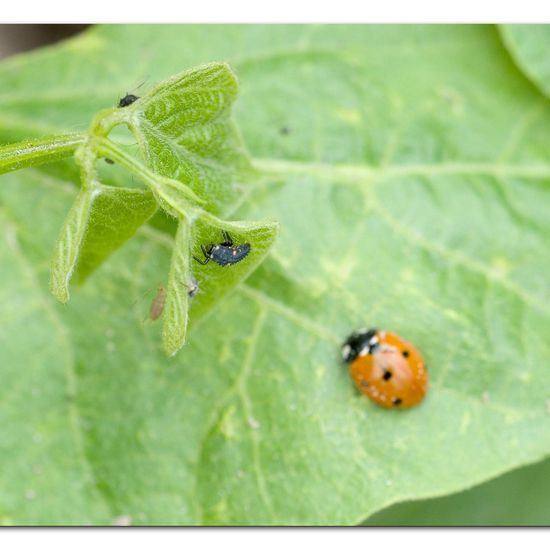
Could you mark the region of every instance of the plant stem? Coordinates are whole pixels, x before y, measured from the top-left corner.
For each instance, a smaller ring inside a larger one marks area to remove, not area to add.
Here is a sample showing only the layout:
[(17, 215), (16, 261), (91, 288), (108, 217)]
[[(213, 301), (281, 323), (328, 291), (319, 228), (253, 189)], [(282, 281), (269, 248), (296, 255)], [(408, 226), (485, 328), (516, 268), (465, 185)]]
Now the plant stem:
[[(105, 156), (118, 163), (146, 183), (154, 193), (162, 193), (161, 188), (171, 188), (176, 189), (188, 199), (196, 203), (204, 203), (204, 200), (199, 197), (187, 186), (179, 181), (164, 177), (154, 173), (133, 157), (118, 147), (113, 142), (106, 138), (94, 138), (95, 149), (99, 156)], [(166, 201), (166, 196), (162, 195)]]

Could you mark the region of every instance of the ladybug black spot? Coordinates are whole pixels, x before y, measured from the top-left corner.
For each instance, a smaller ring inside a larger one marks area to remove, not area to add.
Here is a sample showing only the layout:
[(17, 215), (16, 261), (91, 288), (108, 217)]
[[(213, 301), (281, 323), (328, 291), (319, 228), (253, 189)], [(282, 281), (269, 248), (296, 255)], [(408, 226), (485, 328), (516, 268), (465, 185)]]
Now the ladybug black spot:
[(394, 398), (393, 397), (392, 402), (394, 406), (399, 406), (402, 402), (403, 401), (399, 398)]
[(409, 351), (405, 350), (402, 353), (403, 357), (408, 358), (409, 356)]
[(392, 372), (388, 370), (386, 370), (383, 375), (382, 378), (386, 381), (390, 380), (392, 376)]

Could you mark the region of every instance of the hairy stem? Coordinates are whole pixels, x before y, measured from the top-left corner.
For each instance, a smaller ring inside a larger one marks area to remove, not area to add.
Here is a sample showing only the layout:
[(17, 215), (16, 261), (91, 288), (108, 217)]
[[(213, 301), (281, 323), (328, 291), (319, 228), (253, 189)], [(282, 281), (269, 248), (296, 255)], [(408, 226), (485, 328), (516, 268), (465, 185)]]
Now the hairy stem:
[(114, 143), (106, 138), (96, 138), (94, 141), (96, 151), (99, 156), (104, 156), (118, 163), (143, 181), (156, 194), (160, 194), (163, 199), (171, 206), (166, 194), (162, 193), (161, 188), (176, 188), (181, 195), (185, 195), (187, 199), (195, 203), (204, 203), (204, 200), (199, 197), (188, 187), (179, 181), (164, 177), (154, 173), (133, 157), (122, 150)]

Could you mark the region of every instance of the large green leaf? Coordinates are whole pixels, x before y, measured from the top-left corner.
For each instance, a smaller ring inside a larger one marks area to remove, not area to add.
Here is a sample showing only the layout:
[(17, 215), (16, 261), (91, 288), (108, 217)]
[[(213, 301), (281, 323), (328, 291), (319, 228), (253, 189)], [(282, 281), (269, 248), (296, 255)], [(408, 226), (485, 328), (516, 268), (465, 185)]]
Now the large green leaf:
[(399, 503), (370, 517), (365, 525), (381, 525), (478, 526), (494, 525), (501, 526), (548, 526), (550, 522), (550, 460), (546, 460), (541, 463), (519, 469), (464, 492), (445, 497), (415, 502)]
[[(527, 77), (533, 81), (547, 97), (550, 95), (550, 57), (548, 53), (550, 46), (550, 25), (502, 25), (500, 29), (503, 39), (511, 55), (518, 65), (525, 73)], [(533, 112), (533, 117), (537, 115)]]
[[(268, 260), (192, 329), (191, 343), (175, 358), (165, 359), (158, 347), (158, 327), (145, 319), (153, 293), (169, 271), (173, 227), (156, 218), (95, 272), (65, 306), (53, 305), (46, 294), (49, 251), (76, 192), (62, 180), (74, 176), (69, 168), (39, 168), (0, 177), (1, 222), (12, 229), (10, 241), (2, 241), (4, 320), (1, 335), (12, 351), (2, 375), (10, 398), (3, 400), (1, 445), (0, 506), (4, 520), (16, 523), (109, 523), (119, 516), (130, 516), (133, 523), (298, 524), (355, 524), (392, 502), (449, 494), (550, 454), (550, 426), (547, 413), (550, 315), (549, 256), (550, 111), (545, 100), (513, 64), (494, 27), (380, 26), (112, 26), (93, 29), (71, 43), (11, 60), (0, 69), (0, 134), (5, 140), (72, 131), (84, 127), (97, 109), (111, 105), (147, 73), (153, 82), (210, 60), (228, 60), (239, 77), (241, 92), (236, 104), (237, 121), (260, 175), (239, 198), (224, 204), (222, 219), (279, 220), (282, 232)], [(427, 360), (432, 384), (424, 404), (407, 412), (381, 410), (356, 392), (339, 358), (339, 343), (353, 328), (366, 325), (384, 326), (415, 342)], [(30, 455), (37, 443), (25, 435), (39, 428), (47, 402), (60, 418), (55, 429), (40, 431), (48, 463), (38, 476), (11, 457)], [(65, 341), (67, 379), (54, 378), (61, 361), (41, 343), (53, 333)], [(49, 305), (47, 318), (32, 312), (25, 331), (14, 321), (30, 307), (21, 297)], [(62, 427), (64, 383), (73, 388), (74, 429)], [(78, 503), (66, 499), (68, 479), (80, 480)], [(37, 384), (52, 388), (41, 406), (31, 398)], [(18, 264), (33, 276), (33, 291), (15, 271)], [(17, 244), (19, 264), (12, 262), (8, 242)], [(221, 267), (209, 264), (203, 268), (205, 277)], [(217, 300), (203, 283), (204, 299)]]

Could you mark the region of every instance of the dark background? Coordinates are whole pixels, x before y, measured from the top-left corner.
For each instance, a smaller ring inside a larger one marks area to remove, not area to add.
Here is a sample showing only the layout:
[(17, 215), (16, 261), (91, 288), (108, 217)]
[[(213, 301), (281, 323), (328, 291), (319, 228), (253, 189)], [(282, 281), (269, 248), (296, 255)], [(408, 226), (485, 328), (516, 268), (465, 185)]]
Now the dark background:
[(0, 25), (0, 59), (7, 57), (16, 53), (29, 50), (59, 41), (72, 36), (82, 31), (90, 25), (68, 24), (63, 25), (59, 24), (44, 25), (38, 24), (15, 24), (13, 25)]

